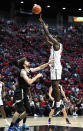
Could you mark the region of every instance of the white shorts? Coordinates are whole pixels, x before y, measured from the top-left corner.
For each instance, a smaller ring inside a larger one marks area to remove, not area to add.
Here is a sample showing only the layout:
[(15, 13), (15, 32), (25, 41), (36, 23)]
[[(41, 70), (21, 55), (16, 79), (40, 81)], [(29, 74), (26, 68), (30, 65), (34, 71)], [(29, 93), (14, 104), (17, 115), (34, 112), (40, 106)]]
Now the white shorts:
[(0, 95), (0, 106), (3, 105), (2, 95), (1, 97)]
[(62, 68), (58, 69), (50, 68), (50, 74), (51, 80), (61, 80), (62, 72)]

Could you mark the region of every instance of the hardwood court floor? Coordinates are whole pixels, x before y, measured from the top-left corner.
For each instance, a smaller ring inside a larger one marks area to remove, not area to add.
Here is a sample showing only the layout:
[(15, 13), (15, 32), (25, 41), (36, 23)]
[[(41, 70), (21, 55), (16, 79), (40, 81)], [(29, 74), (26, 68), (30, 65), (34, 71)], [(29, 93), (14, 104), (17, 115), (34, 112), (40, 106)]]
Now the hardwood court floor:
[[(53, 116), (51, 125), (59, 126), (72, 127), (78, 127), (83, 128), (83, 116), (79, 117), (69, 117), (70, 122), (71, 120), (71, 125), (66, 124), (65, 118), (61, 117), (54, 117)], [(48, 117), (27, 117), (27, 119), (26, 124), (30, 126), (37, 126), (48, 125)], [(4, 120), (1, 118), (0, 119), (0, 127), (7, 127)], [(10, 123), (12, 119), (11, 118), (7, 118), (7, 119)], [(22, 120), (20, 123), (20, 127), (22, 124)]]

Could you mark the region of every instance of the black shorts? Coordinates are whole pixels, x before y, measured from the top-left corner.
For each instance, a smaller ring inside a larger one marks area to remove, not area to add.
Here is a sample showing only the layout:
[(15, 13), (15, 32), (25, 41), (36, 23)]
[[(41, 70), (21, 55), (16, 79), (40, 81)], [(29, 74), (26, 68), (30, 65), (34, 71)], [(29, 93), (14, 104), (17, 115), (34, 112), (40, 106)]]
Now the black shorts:
[[(55, 101), (51, 101), (50, 104), (50, 108), (52, 109), (56, 109), (56, 102)], [(61, 105), (60, 105), (63, 110), (64, 106), (65, 108), (63, 100), (59, 100), (61, 101)]]
[(15, 104), (22, 101), (23, 99), (23, 91), (21, 90), (16, 90), (14, 94), (14, 99), (13, 103)]
[(51, 109), (55, 109), (56, 108), (56, 104), (55, 101), (49, 101), (49, 105)]
[(16, 111), (20, 114), (24, 112), (25, 108), (24, 110), (24, 105), (22, 101), (21, 101), (17, 103), (16, 102), (15, 107)]
[(23, 101), (26, 112), (29, 114), (31, 113), (31, 109), (30, 104), (28, 97), (28, 95), (24, 95), (24, 97)]
[(27, 114), (30, 114), (31, 113), (31, 109), (28, 97), (27, 93), (25, 96), (23, 92), (22, 94), (22, 91), (18, 91), (20, 92), (15, 92), (14, 99), (14, 103), (16, 107), (17, 112), (20, 113), (24, 111), (22, 110), (26, 110)]

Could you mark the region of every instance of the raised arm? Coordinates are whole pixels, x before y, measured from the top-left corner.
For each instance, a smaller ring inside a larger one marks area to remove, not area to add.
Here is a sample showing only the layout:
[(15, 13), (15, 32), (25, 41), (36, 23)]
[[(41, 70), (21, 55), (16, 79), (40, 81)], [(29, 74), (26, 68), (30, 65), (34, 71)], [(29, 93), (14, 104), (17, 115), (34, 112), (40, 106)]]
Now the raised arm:
[(53, 59), (48, 62), (35, 68), (31, 68), (31, 71), (34, 72), (41, 70), (47, 67), (48, 65), (53, 63), (55, 61)]
[(53, 44), (46, 35), (45, 38), (48, 45), (52, 46)]
[(53, 37), (50, 33), (48, 29), (48, 27), (44, 22), (40, 14), (40, 19), (39, 19), (43, 27), (45, 34), (49, 39), (49, 41), (53, 42), (53, 44), (55, 44), (59, 45), (59, 42), (55, 39), (57, 38), (53, 38)]

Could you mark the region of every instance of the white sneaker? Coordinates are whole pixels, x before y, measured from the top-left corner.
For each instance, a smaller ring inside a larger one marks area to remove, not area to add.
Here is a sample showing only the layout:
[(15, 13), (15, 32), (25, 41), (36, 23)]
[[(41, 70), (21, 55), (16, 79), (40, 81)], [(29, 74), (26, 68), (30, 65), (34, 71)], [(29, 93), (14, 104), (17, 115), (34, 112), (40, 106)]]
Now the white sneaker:
[(34, 113), (34, 117), (37, 117), (39, 115), (35, 114)]

